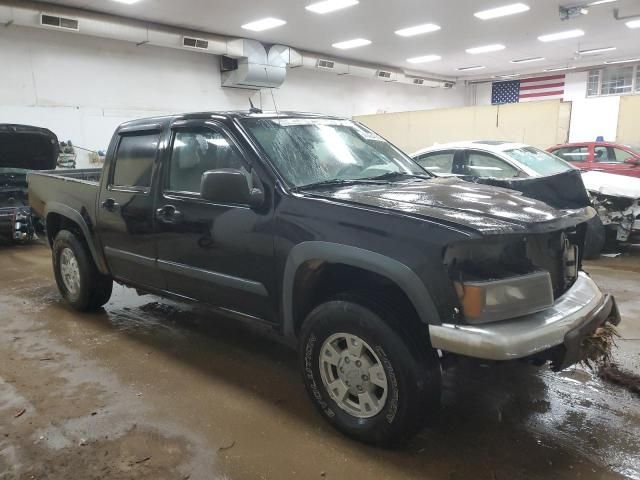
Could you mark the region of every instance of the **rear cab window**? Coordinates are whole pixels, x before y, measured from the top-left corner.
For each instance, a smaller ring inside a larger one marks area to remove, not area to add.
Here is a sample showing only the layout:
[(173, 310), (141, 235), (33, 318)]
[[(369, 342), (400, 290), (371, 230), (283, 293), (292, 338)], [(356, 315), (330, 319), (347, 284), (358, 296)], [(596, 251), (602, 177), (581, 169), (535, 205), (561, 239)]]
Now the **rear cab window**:
[(154, 132), (153, 134), (126, 134), (121, 137), (116, 154), (111, 177), (110, 186), (117, 188), (122, 188), (143, 191), (148, 191), (151, 184), (151, 176), (159, 142), (159, 133)]

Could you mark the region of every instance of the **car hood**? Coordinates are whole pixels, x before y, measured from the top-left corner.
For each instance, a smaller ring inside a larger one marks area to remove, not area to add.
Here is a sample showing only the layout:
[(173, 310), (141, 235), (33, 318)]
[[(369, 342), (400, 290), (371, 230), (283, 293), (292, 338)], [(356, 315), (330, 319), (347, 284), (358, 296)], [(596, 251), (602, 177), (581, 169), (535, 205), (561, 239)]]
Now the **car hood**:
[(632, 199), (636, 199), (640, 198), (640, 178), (595, 171), (582, 172), (582, 178), (587, 190), (605, 195), (617, 197), (623, 197)]
[(587, 220), (593, 216), (595, 212), (591, 207), (574, 209), (557, 209), (539, 201), (525, 197), (519, 192), (502, 188), (472, 183), (449, 177), (426, 179), (378, 185), (365, 184), (339, 188), (331, 187), (306, 192), (313, 195), (338, 201), (365, 205), (425, 217), (472, 229), (484, 234), (516, 233), (520, 232), (539, 233), (567, 228)]
[(59, 150), (58, 140), (55, 134), (48, 129), (24, 125), (0, 124), (0, 168), (11, 168), (33, 170), (48, 170), (55, 169)]

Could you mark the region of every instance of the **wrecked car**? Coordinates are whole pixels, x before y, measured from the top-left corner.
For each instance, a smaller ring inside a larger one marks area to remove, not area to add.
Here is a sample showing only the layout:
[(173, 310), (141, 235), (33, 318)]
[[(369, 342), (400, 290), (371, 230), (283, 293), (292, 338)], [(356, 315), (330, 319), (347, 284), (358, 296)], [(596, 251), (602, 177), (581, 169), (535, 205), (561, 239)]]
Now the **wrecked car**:
[(47, 129), (24, 125), (0, 124), (0, 238), (5, 242), (23, 242), (31, 240), (36, 236), (37, 232), (42, 230), (42, 225), (39, 218), (33, 215), (28, 199), (27, 173), (32, 170), (49, 170), (55, 168), (58, 154), (58, 140), (55, 134)]
[(590, 205), (597, 206), (598, 215), (588, 222), (587, 235), (583, 256), (588, 259), (597, 258), (605, 245), (606, 235), (605, 225), (612, 227), (619, 225), (607, 212), (608, 203), (603, 203), (593, 196), (603, 185), (599, 183), (600, 176), (591, 176), (589, 182), (584, 180), (584, 174), (567, 162), (549, 153), (529, 145), (502, 141), (471, 141), (436, 145), (416, 152), (410, 156), (426, 169), (438, 176), (455, 176), (471, 182), (487, 184), (516, 190), (531, 198), (537, 199), (558, 208), (572, 208), (585, 207)]
[(609, 239), (623, 243), (640, 243), (640, 179), (631, 177), (595, 171), (590, 171), (582, 173), (582, 178), (587, 189), (590, 193), (593, 205), (604, 225)]
[(358, 123), (339, 118), (285, 112), (253, 113), (199, 113), (130, 121), (115, 131), (102, 170), (29, 173), (29, 191), (34, 209), (45, 218), (56, 283), (63, 298), (79, 311), (98, 309), (110, 299), (114, 281), (147, 293), (203, 304), (234, 319), (266, 325), (298, 347), (302, 376), (310, 398), (322, 416), (342, 432), (365, 442), (388, 445), (405, 440), (420, 429), (428, 416), (436, 414), (441, 391), (442, 361), (459, 356), (495, 361), (549, 362), (558, 371), (583, 359), (583, 340), (607, 322), (617, 324), (620, 319), (614, 298), (602, 292), (581, 266), (586, 224), (596, 214), (592, 207), (556, 208), (511, 190), (433, 176), (384, 139)]

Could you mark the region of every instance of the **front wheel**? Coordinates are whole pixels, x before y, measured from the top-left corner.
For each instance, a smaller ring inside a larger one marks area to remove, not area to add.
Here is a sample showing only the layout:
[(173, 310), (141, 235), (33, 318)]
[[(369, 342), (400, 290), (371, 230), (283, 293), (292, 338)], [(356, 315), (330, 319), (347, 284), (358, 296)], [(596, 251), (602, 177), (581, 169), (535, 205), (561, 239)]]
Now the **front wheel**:
[(58, 289), (67, 302), (75, 309), (81, 311), (90, 311), (98, 309), (108, 301), (111, 295), (113, 283), (111, 278), (100, 273), (83, 243), (75, 234), (67, 230), (62, 230), (56, 236), (52, 250), (53, 268)]
[(312, 401), (326, 420), (342, 432), (363, 442), (389, 446), (404, 441), (421, 429), (428, 415), (436, 413), (439, 402), (441, 386), (440, 367), (434, 350), (429, 347), (427, 337), (415, 339), (405, 331), (391, 308), (368, 299), (353, 295), (342, 295), (320, 305), (309, 314), (303, 325), (301, 335), (301, 362), (305, 384)]

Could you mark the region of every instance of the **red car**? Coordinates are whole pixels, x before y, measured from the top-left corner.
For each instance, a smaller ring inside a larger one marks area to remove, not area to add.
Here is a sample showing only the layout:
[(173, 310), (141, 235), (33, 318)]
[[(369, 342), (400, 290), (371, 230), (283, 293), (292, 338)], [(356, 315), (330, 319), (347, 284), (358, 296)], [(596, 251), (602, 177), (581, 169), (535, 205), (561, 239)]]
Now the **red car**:
[(640, 148), (635, 148), (625, 145), (608, 142), (583, 142), (579, 143), (574, 143), (558, 145), (549, 148), (548, 151), (554, 154), (562, 159), (583, 170), (594, 170), (623, 175), (636, 177), (640, 177)]

